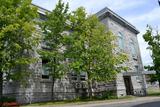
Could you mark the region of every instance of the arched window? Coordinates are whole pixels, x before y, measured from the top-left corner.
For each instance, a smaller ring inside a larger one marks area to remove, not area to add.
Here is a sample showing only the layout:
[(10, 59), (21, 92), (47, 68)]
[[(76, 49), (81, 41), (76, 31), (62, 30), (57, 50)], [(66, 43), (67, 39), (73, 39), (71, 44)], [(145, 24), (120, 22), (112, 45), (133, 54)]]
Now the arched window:
[(118, 34), (118, 45), (120, 49), (124, 49), (124, 36), (120, 31)]

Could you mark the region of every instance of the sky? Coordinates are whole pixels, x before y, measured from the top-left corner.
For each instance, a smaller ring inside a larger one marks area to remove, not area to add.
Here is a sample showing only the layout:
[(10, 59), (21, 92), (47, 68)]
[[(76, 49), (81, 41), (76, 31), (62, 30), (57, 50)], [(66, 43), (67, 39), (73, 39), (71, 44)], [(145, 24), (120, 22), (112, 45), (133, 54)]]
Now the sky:
[[(136, 27), (140, 32), (138, 35), (138, 40), (140, 48), (143, 65), (147, 65), (152, 64), (151, 53), (150, 51), (146, 49), (147, 47), (147, 45), (144, 41), (142, 36), (145, 33), (147, 24), (152, 26), (154, 29), (159, 30), (160, 30), (160, 7), (158, 4), (158, 0), (62, 0), (67, 3), (69, 3), (70, 9), (72, 11), (81, 6), (85, 7), (88, 14), (93, 14), (97, 12), (106, 7), (110, 8), (112, 10), (123, 18), (125, 19)], [(56, 4), (59, 1), (57, 0), (33, 0), (32, 3), (49, 10), (53, 10), (54, 9)]]

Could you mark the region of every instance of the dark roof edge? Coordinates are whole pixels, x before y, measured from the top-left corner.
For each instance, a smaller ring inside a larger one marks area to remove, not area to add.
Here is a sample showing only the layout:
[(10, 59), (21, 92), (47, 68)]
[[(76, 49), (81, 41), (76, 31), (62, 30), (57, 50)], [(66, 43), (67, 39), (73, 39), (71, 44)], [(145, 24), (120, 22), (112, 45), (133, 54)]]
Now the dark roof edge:
[(126, 24), (132, 29), (134, 30), (137, 35), (139, 32), (139, 30), (135, 28), (137, 27), (134, 26), (123, 18), (111, 10), (107, 7), (105, 7), (105, 8), (96, 13), (95, 16), (96, 14), (98, 18), (99, 17), (107, 13), (109, 13), (115, 17), (119, 20)]
[(46, 12), (51, 12), (51, 11), (37, 5), (32, 3), (32, 5), (38, 8), (38, 13), (45, 15), (46, 15)]

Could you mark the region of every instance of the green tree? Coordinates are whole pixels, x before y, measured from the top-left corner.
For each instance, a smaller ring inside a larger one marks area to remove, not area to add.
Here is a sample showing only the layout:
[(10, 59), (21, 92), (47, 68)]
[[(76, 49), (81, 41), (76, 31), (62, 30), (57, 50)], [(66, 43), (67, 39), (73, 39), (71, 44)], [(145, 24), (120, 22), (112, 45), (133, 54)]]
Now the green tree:
[(61, 78), (66, 72), (67, 71), (65, 66), (66, 64), (64, 63), (65, 59), (63, 49), (64, 51), (64, 47), (65, 48), (63, 43), (63, 39), (66, 34), (64, 32), (68, 30), (68, 26), (67, 21), (69, 15), (68, 12), (68, 4), (65, 4), (61, 1), (63, 0), (59, 0), (59, 1), (55, 8), (52, 12), (48, 13), (47, 12), (46, 18), (47, 20), (42, 23), (42, 29), (44, 33), (43, 38), (43, 39), (45, 46), (45, 50), (42, 46), (42, 50), (40, 51), (39, 52), (42, 58), (43, 61), (43, 59), (47, 60), (47, 63), (45, 65), (49, 70), (49, 74), (52, 78), (52, 90), (51, 88), (52, 94), (52, 99), (54, 99), (54, 85), (56, 80)]
[(66, 50), (67, 57), (70, 59), (69, 63), (69, 67), (71, 71), (77, 72), (79, 74), (82, 72), (86, 72), (88, 76), (88, 84), (89, 96), (92, 97), (92, 82), (95, 81), (106, 81), (106, 82), (114, 80), (116, 76), (116, 74), (122, 70), (125, 70), (126, 67), (121, 66), (123, 63), (127, 58), (125, 54), (121, 54), (114, 51), (115, 49), (114, 40), (116, 39), (110, 31), (107, 31), (106, 26), (99, 22), (99, 21), (97, 17), (93, 15), (91, 16), (87, 16), (86, 12), (85, 14), (85, 9), (81, 7), (82, 8), (79, 8), (71, 14), (70, 19), (71, 32), (69, 36), (66, 36), (67, 49)]
[(146, 66), (145, 68), (149, 69), (147, 70), (152, 70), (156, 71), (156, 74), (155, 75), (151, 75), (151, 81), (157, 81), (158, 79), (159, 83), (159, 87), (160, 85), (160, 35), (158, 31), (155, 31), (151, 28), (153, 27), (147, 26), (147, 28), (146, 32), (143, 36), (144, 39), (148, 44), (149, 45), (147, 49), (151, 50), (152, 55), (151, 55), (153, 62), (153, 64), (151, 65)]
[(2, 97), (3, 93), (3, 83), (4, 79), (7, 80), (11, 79), (13, 80), (22, 81), (26, 80), (22, 77), (28, 74), (28, 70), (30, 69), (27, 69), (30, 63), (32, 63), (36, 60), (29, 54), (35, 51), (33, 50), (35, 49), (32, 48), (37, 46), (39, 40), (37, 36), (33, 34), (35, 30), (35, 22), (33, 19), (37, 18), (38, 14), (37, 15), (37, 10), (35, 7), (31, 6), (31, 0), (0, 0), (0, 98)]

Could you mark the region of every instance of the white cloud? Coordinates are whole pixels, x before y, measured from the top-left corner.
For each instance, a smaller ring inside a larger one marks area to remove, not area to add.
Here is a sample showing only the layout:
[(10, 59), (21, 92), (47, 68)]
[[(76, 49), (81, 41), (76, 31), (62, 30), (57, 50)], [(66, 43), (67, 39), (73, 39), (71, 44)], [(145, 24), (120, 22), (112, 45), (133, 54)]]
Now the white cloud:
[[(134, 0), (130, 0), (132, 1), (126, 0), (62, 0), (66, 3), (67, 2), (69, 2), (71, 10), (75, 10), (77, 8), (81, 6), (84, 6), (86, 8), (87, 12), (92, 13), (94, 13), (107, 6), (108, 7), (112, 9), (113, 10), (118, 10), (118, 11), (130, 8), (139, 6), (145, 3), (145, 0), (138, 0), (140, 1)], [(46, 8), (47, 9), (52, 10), (55, 6), (58, 0), (33, 0), (33, 3)]]
[(107, 0), (107, 3), (110, 8), (111, 6), (111, 9), (120, 11), (121, 10), (128, 9), (129, 8), (133, 8), (134, 6), (134, 8), (143, 4), (147, 2), (144, 0), (137, 0), (139, 1), (135, 0), (121, 0), (117, 1), (115, 0), (115, 2), (112, 1), (114, 0)]
[(144, 0), (138, 0), (140, 1), (134, 0), (130, 0), (132, 1), (126, 0), (117, 0), (119, 1), (115, 0), (65, 0), (63, 1), (68, 1), (70, 4), (71, 9), (74, 10), (78, 7), (80, 6), (84, 6), (86, 9), (88, 13), (92, 13), (92, 14), (96, 12), (97, 12), (103, 8), (107, 6), (108, 7), (115, 11), (125, 10), (126, 9), (136, 7), (141, 5), (147, 2)]
[(33, 0), (32, 3), (44, 8), (50, 10), (52, 10), (55, 6), (58, 1), (59, 0)]
[[(145, 22), (146, 23), (150, 23), (156, 20), (159, 20), (160, 19), (160, 8), (158, 7), (159, 8), (155, 8), (148, 12), (137, 16), (134, 16), (126, 17), (127, 19), (128, 20), (132, 23), (140, 23)], [(158, 22), (160, 23), (159, 21)]]

